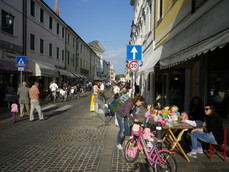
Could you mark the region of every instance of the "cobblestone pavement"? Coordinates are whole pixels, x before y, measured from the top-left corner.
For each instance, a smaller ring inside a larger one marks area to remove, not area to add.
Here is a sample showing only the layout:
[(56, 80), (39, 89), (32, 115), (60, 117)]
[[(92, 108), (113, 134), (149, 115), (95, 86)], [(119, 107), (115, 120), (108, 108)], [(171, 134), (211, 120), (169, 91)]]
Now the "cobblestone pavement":
[[(94, 113), (89, 111), (90, 99), (90, 93), (81, 96), (80, 99), (68, 101), (62, 103), (50, 104), (42, 107), (43, 112), (48, 119), (44, 121), (37, 120), (33, 122), (29, 122), (28, 117), (19, 118), (17, 115), (17, 123), (11, 124), (9, 118), (0, 121), (0, 172), (6, 172), (10, 171), (15, 172), (71, 172), (77, 171), (88, 172), (117, 172), (152, 171), (145, 162), (143, 154), (142, 153), (136, 163), (129, 163), (125, 162), (122, 152), (116, 148), (116, 139), (118, 128), (114, 124), (114, 119), (110, 120), (109, 125), (102, 125), (103, 121)], [(215, 155), (211, 161), (203, 154), (196, 159), (192, 159), (190, 163), (186, 162), (180, 155), (175, 155), (179, 168), (178, 172), (187, 171), (185, 172), (205, 171), (209, 172), (222, 171), (229, 172), (229, 162), (225, 163)], [(142, 107), (140, 117), (144, 116), (145, 109)]]

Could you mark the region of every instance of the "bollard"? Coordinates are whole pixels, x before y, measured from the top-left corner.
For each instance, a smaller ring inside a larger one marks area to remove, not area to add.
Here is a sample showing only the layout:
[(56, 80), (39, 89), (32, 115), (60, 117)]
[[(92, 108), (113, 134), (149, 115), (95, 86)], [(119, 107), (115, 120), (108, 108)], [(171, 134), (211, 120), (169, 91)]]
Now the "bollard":
[[(162, 138), (162, 126), (160, 122), (158, 122), (156, 128), (156, 136), (160, 141)], [(161, 150), (162, 148), (162, 143), (157, 142), (159, 143), (157, 143), (158, 147), (157, 145), (158, 150)]]

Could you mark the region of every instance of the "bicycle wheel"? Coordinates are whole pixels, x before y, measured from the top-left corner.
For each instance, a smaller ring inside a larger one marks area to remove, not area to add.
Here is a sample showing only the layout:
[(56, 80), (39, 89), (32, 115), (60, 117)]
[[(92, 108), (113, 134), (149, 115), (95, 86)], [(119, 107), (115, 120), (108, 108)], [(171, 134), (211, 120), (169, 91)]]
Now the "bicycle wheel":
[(177, 170), (177, 164), (175, 159), (170, 153), (166, 152), (162, 152), (164, 151), (160, 152), (159, 152), (157, 157), (153, 166), (155, 172), (176, 172)]
[(137, 140), (133, 139), (130, 139), (127, 143), (124, 148), (124, 152), (123, 153), (125, 158), (127, 162), (133, 163), (134, 162), (138, 159), (139, 155), (139, 150), (137, 146)]

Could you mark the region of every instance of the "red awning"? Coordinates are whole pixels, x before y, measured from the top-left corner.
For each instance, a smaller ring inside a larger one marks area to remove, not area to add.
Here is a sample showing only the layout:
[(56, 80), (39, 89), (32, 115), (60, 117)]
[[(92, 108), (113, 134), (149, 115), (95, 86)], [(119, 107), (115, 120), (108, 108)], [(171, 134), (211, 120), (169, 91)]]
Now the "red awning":
[[(0, 73), (18, 73), (21, 71), (18, 71), (18, 69), (15, 64), (15, 63), (4, 61), (0, 61)], [(32, 71), (27, 68), (25, 68), (23, 72), (27, 73), (28, 74), (32, 74)]]

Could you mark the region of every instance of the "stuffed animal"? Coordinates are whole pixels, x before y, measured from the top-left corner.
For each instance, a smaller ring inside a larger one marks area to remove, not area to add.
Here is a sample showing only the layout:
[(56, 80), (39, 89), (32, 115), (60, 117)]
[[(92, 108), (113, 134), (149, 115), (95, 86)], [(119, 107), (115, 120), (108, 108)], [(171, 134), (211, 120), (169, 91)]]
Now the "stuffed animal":
[(144, 134), (143, 135), (145, 140), (151, 141), (151, 138), (154, 137), (155, 137), (153, 133), (152, 134), (150, 128), (145, 128), (144, 130)]

